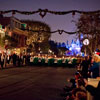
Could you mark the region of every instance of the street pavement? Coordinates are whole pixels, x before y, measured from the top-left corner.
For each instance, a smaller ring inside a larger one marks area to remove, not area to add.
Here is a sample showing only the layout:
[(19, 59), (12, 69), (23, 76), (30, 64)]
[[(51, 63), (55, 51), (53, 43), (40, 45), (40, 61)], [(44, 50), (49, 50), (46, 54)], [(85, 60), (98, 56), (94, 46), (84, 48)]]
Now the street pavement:
[(59, 95), (62, 93), (64, 86), (65, 85), (66, 85), (68, 79), (73, 78), (76, 71), (74, 68), (70, 68), (56, 67), (43, 67), (30, 67), (27, 66), (23, 67), (13, 67), (4, 69), (0, 69), (0, 100), (62, 100), (62, 97)]

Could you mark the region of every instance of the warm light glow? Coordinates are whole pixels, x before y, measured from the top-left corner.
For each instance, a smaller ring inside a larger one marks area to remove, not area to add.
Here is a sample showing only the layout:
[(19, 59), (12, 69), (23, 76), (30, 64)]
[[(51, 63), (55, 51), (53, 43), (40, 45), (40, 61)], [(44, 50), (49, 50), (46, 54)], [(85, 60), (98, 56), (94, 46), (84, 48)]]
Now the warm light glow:
[(4, 32), (5, 34), (4, 29), (0, 29), (0, 33), (4, 34)]
[(12, 36), (12, 32), (9, 32), (9, 36)]
[(83, 44), (85, 45), (89, 45), (89, 40), (88, 39), (84, 39)]

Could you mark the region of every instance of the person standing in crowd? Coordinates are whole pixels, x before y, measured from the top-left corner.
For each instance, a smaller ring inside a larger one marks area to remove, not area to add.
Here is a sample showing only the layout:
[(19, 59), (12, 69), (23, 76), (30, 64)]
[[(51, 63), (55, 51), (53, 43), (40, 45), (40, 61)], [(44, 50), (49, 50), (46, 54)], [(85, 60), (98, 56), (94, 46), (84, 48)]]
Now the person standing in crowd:
[(0, 61), (1, 59), (1, 67), (3, 70), (4, 62), (4, 55), (2, 53), (1, 57)]
[(18, 63), (18, 67), (23, 66), (23, 55), (21, 54), (20, 53), (17, 57)]
[(82, 77), (87, 79), (88, 77), (88, 70), (90, 63), (89, 57), (86, 56), (82, 62), (81, 64), (82, 70), (82, 72), (81, 70)]
[(9, 64), (11, 59), (11, 56), (9, 55), (7, 55), (7, 64)]
[(13, 66), (16, 66), (17, 56), (15, 53), (12, 55), (13, 62)]
[(96, 55), (95, 54), (92, 65), (89, 69), (90, 74), (91, 72), (91, 77), (94, 78), (100, 77), (100, 56)]
[(30, 65), (30, 57), (31, 57), (29, 53), (26, 55), (26, 65)]
[(96, 78), (100, 76), (100, 61), (99, 63), (93, 62), (93, 67), (92, 65), (89, 69), (90, 74), (91, 72), (91, 78)]
[(22, 66), (21, 65), (21, 56), (19, 54), (17, 58), (18, 62), (18, 67)]

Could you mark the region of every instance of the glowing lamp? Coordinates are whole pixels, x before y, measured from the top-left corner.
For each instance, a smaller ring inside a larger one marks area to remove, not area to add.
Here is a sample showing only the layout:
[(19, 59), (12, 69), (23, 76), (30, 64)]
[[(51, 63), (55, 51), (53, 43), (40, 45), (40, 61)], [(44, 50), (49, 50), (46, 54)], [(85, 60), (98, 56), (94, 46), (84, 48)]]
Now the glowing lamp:
[(89, 45), (89, 40), (88, 39), (84, 39), (83, 42), (84, 45)]

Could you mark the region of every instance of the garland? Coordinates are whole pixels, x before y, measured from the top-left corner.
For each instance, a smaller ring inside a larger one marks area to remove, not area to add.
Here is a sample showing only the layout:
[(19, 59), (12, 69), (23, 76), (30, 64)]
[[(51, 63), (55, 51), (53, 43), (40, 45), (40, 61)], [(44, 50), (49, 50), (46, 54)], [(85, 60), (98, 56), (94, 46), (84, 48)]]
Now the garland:
[(36, 11), (22, 11), (14, 10), (0, 11), (0, 14), (3, 14), (12, 13), (13, 15), (17, 13), (26, 15), (30, 15), (34, 14), (39, 13), (39, 14), (43, 19), (44, 15), (45, 17), (47, 13), (58, 15), (64, 15), (72, 13), (72, 15), (75, 15), (75, 13), (84, 14), (98, 14), (96, 13), (100, 14), (100, 10), (94, 11), (81, 11), (77, 10), (63, 11), (51, 11), (47, 9), (39, 9)]
[(28, 31), (41, 33), (41, 32), (54, 33), (58, 32), (61, 36), (62, 33), (66, 33), (71, 35), (72, 34), (78, 33), (80, 31), (73, 32), (69, 32), (62, 30), (51, 31), (39, 30), (35, 30), (25, 29), (21, 29), (23, 30), (27, 30)]
[[(0, 13), (1, 15), (9, 13), (13, 13), (11, 14), (14, 15), (17, 13), (26, 15), (30, 15), (34, 14), (39, 13), (39, 14), (43, 19), (45, 17), (47, 13), (58, 15), (64, 15), (72, 13), (72, 17), (73, 16), (77, 13), (82, 14), (87, 14), (91, 15), (96, 14), (100, 14), (100, 10), (94, 11), (82, 11), (76, 10), (64, 11), (60, 12), (62, 11), (51, 11), (47, 9), (39, 9), (36, 11), (22, 11), (14, 10), (0, 11)], [(77, 33), (80, 31), (72, 32), (68, 32), (63, 30), (59, 30), (53, 31), (52, 32), (43, 30), (39, 31), (26, 29), (26, 30), (34, 32), (39, 32), (37, 33), (42, 32), (47, 32), (54, 33), (58, 32), (61, 36), (62, 33), (73, 34)]]

